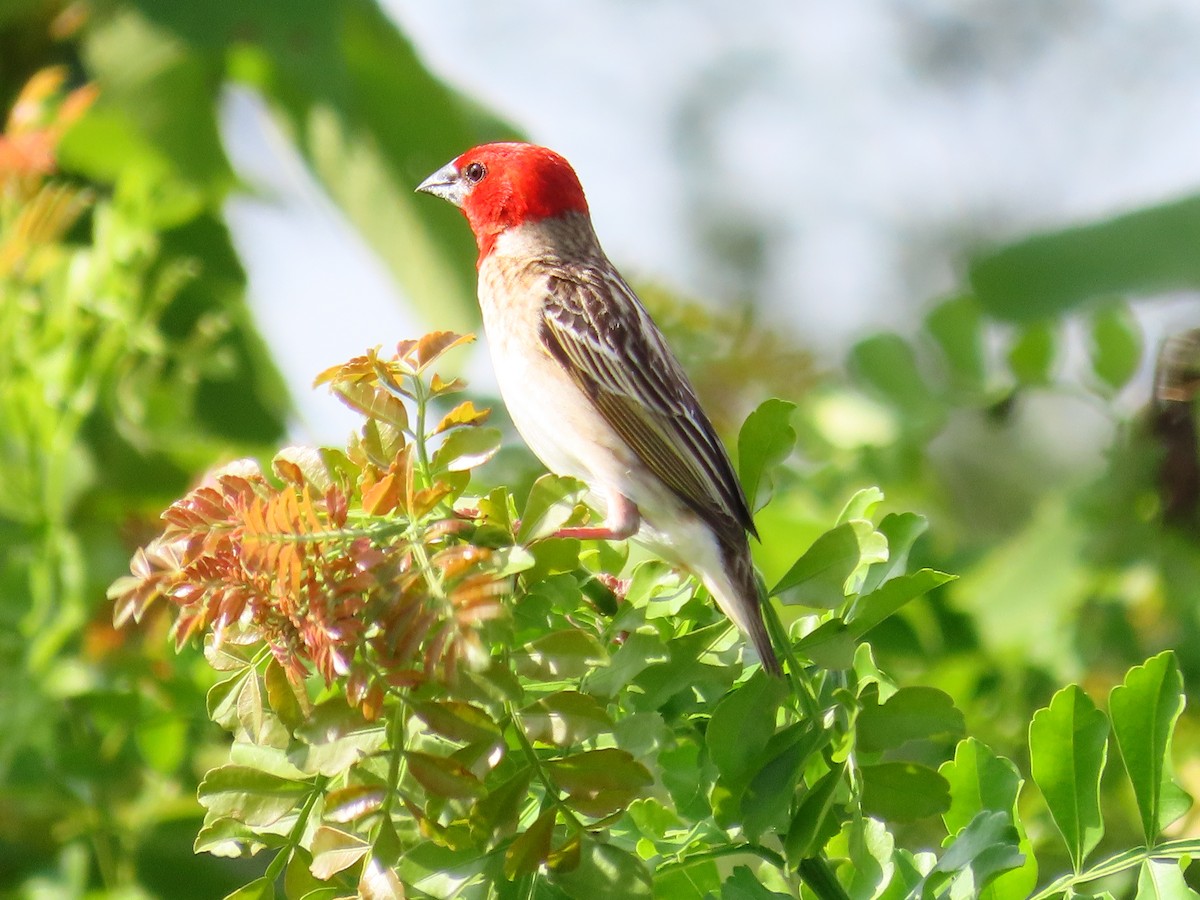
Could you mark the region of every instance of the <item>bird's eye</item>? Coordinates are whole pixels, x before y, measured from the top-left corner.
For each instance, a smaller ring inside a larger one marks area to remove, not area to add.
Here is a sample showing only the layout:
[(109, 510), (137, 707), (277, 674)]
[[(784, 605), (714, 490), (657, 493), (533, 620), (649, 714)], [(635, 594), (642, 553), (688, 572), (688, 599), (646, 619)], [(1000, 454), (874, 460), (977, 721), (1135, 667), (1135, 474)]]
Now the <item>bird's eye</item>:
[(473, 162), (466, 166), (463, 174), (468, 182), (472, 184), (476, 184), (483, 179), (487, 171), (485, 166), (477, 162)]

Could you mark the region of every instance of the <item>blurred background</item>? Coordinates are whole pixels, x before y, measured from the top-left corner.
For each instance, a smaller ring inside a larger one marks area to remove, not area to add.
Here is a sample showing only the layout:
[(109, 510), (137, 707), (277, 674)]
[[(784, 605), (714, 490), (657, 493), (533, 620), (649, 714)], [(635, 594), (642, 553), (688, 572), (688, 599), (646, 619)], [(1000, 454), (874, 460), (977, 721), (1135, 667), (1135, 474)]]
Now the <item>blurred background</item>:
[[(212, 465), (293, 442), (340, 444), (355, 422), (330, 396), (309, 390), (315, 373), (371, 347), (439, 328), (475, 329), (473, 242), (458, 212), (412, 190), (423, 177), (476, 142), (523, 137), (555, 147), (577, 167), (602, 241), (664, 326), (731, 444), (744, 416), (769, 395), (793, 401), (801, 449), (778, 473), (758, 561), (771, 579), (826, 527), (855, 488), (879, 483), (894, 509), (916, 509), (932, 521), (918, 560), (964, 576), (880, 631), (875, 648), (901, 680), (943, 687), (966, 713), (969, 730), (1021, 764), (1028, 714), (1069, 678), (1104, 692), (1129, 665), (1174, 646), (1192, 691), (1200, 684), (1200, 495), (1195, 426), (1200, 310), (1200, 8), (1187, 0), (1036, 0), (831, 4), (512, 0), (504, 5), (396, 0), (295, 0), (289, 4), (155, 0), (4, 0), (0, 10), (0, 352), (0, 897), (220, 896), (257, 863), (191, 856), (199, 815), (193, 790), (222, 740), (203, 713), (212, 674), (196, 652), (169, 650), (167, 613), (137, 632), (114, 632), (104, 594), (165, 507)], [(482, 347), (466, 371), (485, 400), (492, 380)], [(1200, 791), (1200, 752), (1178, 761), (1185, 785)]]

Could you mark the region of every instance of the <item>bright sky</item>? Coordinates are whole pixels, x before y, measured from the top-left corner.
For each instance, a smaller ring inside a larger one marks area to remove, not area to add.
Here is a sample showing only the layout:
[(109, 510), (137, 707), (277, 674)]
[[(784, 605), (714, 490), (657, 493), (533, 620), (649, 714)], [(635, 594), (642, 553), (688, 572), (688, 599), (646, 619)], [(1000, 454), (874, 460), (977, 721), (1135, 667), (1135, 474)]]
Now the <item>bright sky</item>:
[[(836, 359), (850, 340), (872, 327), (901, 326), (914, 306), (960, 285), (965, 247), (1115, 213), (1200, 190), (1200, 9), (1195, 0), (911, 0), (860, 0), (850, 5), (791, 0), (575, 0), (439, 1), (383, 0), (438, 75), (492, 107), (572, 160), (585, 185), (601, 240), (625, 273), (666, 282), (707, 301), (730, 302), (752, 296)], [(353, 419), (337, 415), (331, 399), (306, 390), (313, 373), (362, 349), (425, 329), (407, 315), (384, 270), (320, 193), (246, 93), (232, 92), (225, 107), (226, 133), (234, 161), (265, 198), (233, 200), (228, 214), (248, 265), (257, 314), (295, 391), (309, 439), (341, 440)], [(1196, 326), (1196, 298), (1156, 307), (1152, 328)], [(716, 236), (755, 248), (764, 262), (755, 281), (735, 259), (711, 251)]]

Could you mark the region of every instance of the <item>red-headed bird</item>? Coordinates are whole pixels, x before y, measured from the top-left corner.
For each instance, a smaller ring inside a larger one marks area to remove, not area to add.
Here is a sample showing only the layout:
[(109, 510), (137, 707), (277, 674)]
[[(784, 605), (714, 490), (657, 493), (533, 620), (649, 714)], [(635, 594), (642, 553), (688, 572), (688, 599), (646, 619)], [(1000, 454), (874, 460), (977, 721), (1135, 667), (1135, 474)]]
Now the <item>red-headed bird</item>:
[(463, 210), (478, 243), (478, 296), (501, 395), (515, 426), (536, 456), (554, 473), (575, 477), (586, 483), (607, 516), (602, 526), (563, 529), (559, 535), (590, 539), (638, 539), (697, 576), (729, 618), (750, 638), (766, 670), (776, 675), (781, 671), (762, 619), (747, 533), (757, 535), (749, 507), (727, 454), (685, 374), (655, 323), (599, 245), (580, 182), (566, 159), (548, 149), (523, 143), (492, 143), (469, 150), (427, 178), (417, 189), (443, 198)]

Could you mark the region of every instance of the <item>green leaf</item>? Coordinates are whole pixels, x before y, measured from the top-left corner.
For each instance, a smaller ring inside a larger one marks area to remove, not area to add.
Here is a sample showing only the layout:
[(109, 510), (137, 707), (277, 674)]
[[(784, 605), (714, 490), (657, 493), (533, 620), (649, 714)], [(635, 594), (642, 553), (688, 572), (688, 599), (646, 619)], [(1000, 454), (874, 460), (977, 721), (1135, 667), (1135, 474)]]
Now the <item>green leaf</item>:
[(1182, 680), (1174, 653), (1166, 651), (1127, 672), (1123, 685), (1113, 688), (1109, 698), (1109, 713), (1118, 748), (1133, 787), (1142, 821), (1143, 833), (1148, 846), (1152, 845), (1165, 828), (1188, 811), (1192, 799), (1172, 780), (1171, 743), (1175, 725), (1185, 706)]
[(1200, 287), (1200, 260), (1194, 250), (1200, 243), (1200, 196), (1193, 196), (1104, 221), (1031, 237), (974, 259), (970, 267), (970, 281), (985, 310), (1000, 318), (1017, 321), (1032, 321), (1058, 316), (1088, 299), (1117, 295), (1142, 295)]
[(899, 747), (908, 741), (926, 739), (943, 735), (960, 735), (965, 729), (965, 720), (950, 696), (935, 688), (920, 686), (899, 688), (884, 704), (878, 703), (878, 690), (872, 686), (862, 697), (863, 706), (857, 720), (857, 747), (862, 752), (871, 753)]
[(524, 544), (549, 536), (563, 527), (570, 518), (578, 504), (586, 493), (586, 487), (576, 479), (552, 475), (543, 475), (534, 482), (524, 508), (517, 537), (518, 542)]
[(313, 836), (311, 850), (312, 855), (311, 872), (318, 879), (325, 881), (361, 861), (371, 849), (367, 841), (347, 831), (323, 825), (318, 828)]
[(575, 629), (568, 629), (543, 635), (527, 644), (515, 656), (514, 662), (518, 673), (525, 677), (548, 681), (582, 677), (595, 667), (605, 665), (608, 660), (607, 654), (594, 635)]
[(456, 760), (418, 751), (407, 751), (405, 755), (405, 760), (414, 779), (433, 797), (466, 798), (477, 798), (484, 795), (485, 789), (477, 777), (467, 768)]
[(499, 449), (502, 441), (502, 433), (498, 428), (488, 427), (478, 427), (467, 429), (458, 429), (449, 433), (434, 455), (431, 467), (436, 471), (465, 471), (478, 467), (493, 457)]
[(510, 834), (516, 829), (521, 808), (528, 797), (528, 790), (533, 773), (531, 768), (523, 768), (513, 776), (494, 788), (472, 807), (469, 818), (470, 826), (474, 834), (485, 843), (490, 843)]
[(939, 770), (950, 786), (951, 806), (942, 817), (949, 835), (955, 835), (982, 811), (1003, 811), (1011, 814), (1015, 807), (1022, 780), (1014, 764), (1007, 759), (996, 755), (989, 747), (974, 738), (966, 738), (958, 743), (953, 760), (943, 764)]
[(357, 709), (348, 707), (343, 697), (334, 697), (317, 705), (308, 718), (295, 732), (296, 740), (288, 749), (288, 761), (306, 773), (333, 776), (341, 774), (362, 758), (381, 749), (386, 743), (385, 726), (381, 723), (367, 721)]
[(605, 697), (615, 696), (640, 674), (651, 666), (666, 663), (670, 658), (666, 647), (658, 636), (640, 632), (631, 633), (612, 656), (609, 665), (592, 674), (585, 683), (586, 691)]
[(477, 706), (463, 701), (447, 700), (443, 701), (419, 701), (412, 704), (413, 713), (434, 732), (453, 741), (465, 743), (498, 739), (501, 733), (500, 728), (484, 710)]
[(727, 694), (716, 706), (705, 733), (705, 740), (710, 756), (724, 778), (739, 780), (751, 772), (775, 731), (776, 712), (788, 693), (786, 681), (766, 675), (761, 669), (742, 685)]
[[(791, 452), (796, 442), (796, 433), (789, 420), (796, 407), (796, 403), (772, 398), (765, 401), (746, 419), (738, 435), (738, 462), (740, 479), (751, 510), (755, 510), (769, 499), (769, 470), (783, 462)], [(762, 503), (758, 503), (760, 488), (765, 478), (768, 484), (768, 492)]]
[(862, 806), (865, 813), (896, 822), (906, 822), (944, 813), (950, 806), (949, 787), (944, 778), (935, 771), (925, 766), (908, 762), (885, 762), (879, 764), (862, 766), (860, 770), (862, 781)]
[(845, 767), (844, 763), (827, 772), (810, 787), (797, 806), (785, 839), (785, 851), (789, 862), (795, 867), (801, 860), (817, 856), (824, 845), (826, 823), (831, 812), (838, 789), (842, 782)]
[(193, 845), (193, 853), (208, 853), (214, 856), (235, 858), (254, 854), (267, 847), (280, 846), (284, 845), (284, 837), (249, 826), (228, 816), (217, 817), (209, 815), (205, 817), (205, 823), (198, 833)]
[(944, 302), (933, 309), (926, 318), (925, 327), (937, 343), (949, 367), (952, 382), (957, 386), (974, 391), (982, 390), (985, 380), (985, 373), (981, 309), (977, 299), (970, 295), (963, 295)]
[(625, 898), (632, 900), (652, 897), (652, 879), (644, 864), (634, 856), (612, 844), (600, 843), (586, 836), (582, 845), (579, 865), (570, 871), (556, 871), (551, 874), (550, 882), (574, 900), (595, 900), (602, 897)]
[(733, 872), (723, 883), (721, 889), (720, 900), (788, 900), (790, 894), (782, 894), (768, 889), (757, 879), (749, 867), (744, 865), (734, 866)]
[(1121, 389), (1137, 371), (1142, 352), (1142, 338), (1140, 325), (1126, 304), (1107, 304), (1090, 316), (1090, 351), (1093, 371), (1104, 384), (1113, 389)]
[(1075, 871), (1079, 872), (1086, 857), (1103, 835), (1104, 827), (1099, 804), (1099, 781), (1105, 765), (1109, 725), (1107, 719), (1077, 685), (1069, 685), (1054, 695), (1049, 706), (1035, 713), (1029, 732), (1032, 777), (1042, 793), (1057, 827), (1064, 838)]
[(282, 667), (272, 656), (268, 661), (264, 674), (264, 681), (268, 703), (275, 714), (289, 731), (293, 731), (303, 723), (306, 713), (305, 709), (308, 699), (303, 687), (292, 684)]
[(857, 520), (871, 520), (878, 506), (885, 498), (881, 489), (875, 486), (871, 486), (857, 491), (847, 502), (841, 511), (835, 524), (839, 525)]
[(669, 831), (684, 828), (683, 821), (671, 807), (652, 797), (648, 797), (633, 801), (628, 808), (629, 815), (641, 834), (655, 841), (662, 841)]
[(1139, 873), (1135, 900), (1198, 900), (1200, 894), (1190, 888), (1184, 878), (1183, 865), (1178, 861), (1171, 859), (1147, 859), (1142, 863)]
[(1019, 848), (1019, 834), (1013, 826), (1010, 813), (980, 811), (946, 849), (925, 880), (927, 885), (939, 885), (948, 880), (953, 882), (949, 895), (954, 897), (978, 897), (986, 886), (1000, 874), (1020, 867), (1024, 860)]
[(264, 877), (255, 880), (225, 896), (225, 900), (272, 900), (275, 896), (274, 884), (272, 879)]
[(815, 608), (833, 609), (845, 602), (847, 581), (858, 567), (866, 543), (874, 532), (873, 524), (862, 519), (844, 523), (820, 536), (796, 562), (770, 591), (770, 596), (787, 595), (781, 598), (786, 605), (797, 605)]
[(373, 813), (381, 807), (387, 795), (387, 789), (380, 784), (355, 784), (332, 791), (325, 796), (323, 817), (327, 821), (339, 824), (351, 823)]
[(851, 668), (854, 662), (856, 650), (856, 637), (852, 630), (840, 618), (833, 618), (822, 623), (798, 641), (794, 646), (794, 651), (801, 657), (824, 669), (839, 670)]
[(911, 512), (891, 513), (882, 518), (877, 530), (886, 538), (888, 550), (887, 559), (871, 566), (861, 589), (864, 594), (873, 592), (888, 580), (904, 573), (907, 567), (909, 554), (916, 541), (927, 529), (928, 523), (925, 517)]
[(785, 817), (790, 807), (796, 791), (796, 786), (808, 763), (816, 751), (829, 737), (822, 732), (808, 727), (792, 726), (788, 731), (782, 732), (776, 737), (784, 739), (781, 744), (776, 738), (771, 741), (766, 752), (766, 761), (750, 780), (740, 800), (743, 830), (751, 840), (758, 840), (759, 836)]
[(870, 593), (862, 596), (854, 603), (848, 616), (847, 623), (856, 638), (861, 637), (913, 600), (954, 579), (952, 575), (926, 568), (914, 573), (891, 579)]
[(584, 814), (600, 818), (624, 808), (654, 781), (649, 772), (627, 752), (616, 748), (585, 751), (545, 763), (545, 767), (551, 779), (569, 794), (566, 802)]
[(613, 722), (605, 708), (594, 697), (574, 691), (562, 691), (542, 698), (519, 712), (527, 736), (532, 740), (564, 747), (576, 744), (612, 730)]
[(297, 810), (314, 787), (306, 782), (286, 779), (244, 766), (226, 765), (207, 772), (198, 789), (199, 801), (211, 818), (228, 817), (254, 827), (265, 827), (273, 824), (286, 815)]
[(1048, 322), (1034, 322), (1020, 329), (1008, 352), (1008, 365), (1013, 375), (1021, 384), (1040, 387), (1050, 384), (1056, 357), (1056, 331)]
[(511, 880), (534, 871), (544, 863), (550, 854), (554, 827), (556, 819), (556, 807), (550, 806), (542, 811), (534, 823), (511, 843), (505, 853), (503, 868), (505, 877)]
[(914, 352), (909, 344), (897, 335), (886, 333), (871, 336), (855, 345), (850, 352), (850, 366), (856, 377), (901, 413), (901, 420), (909, 430), (921, 431), (934, 427), (941, 419), (940, 405), (919, 369)]

